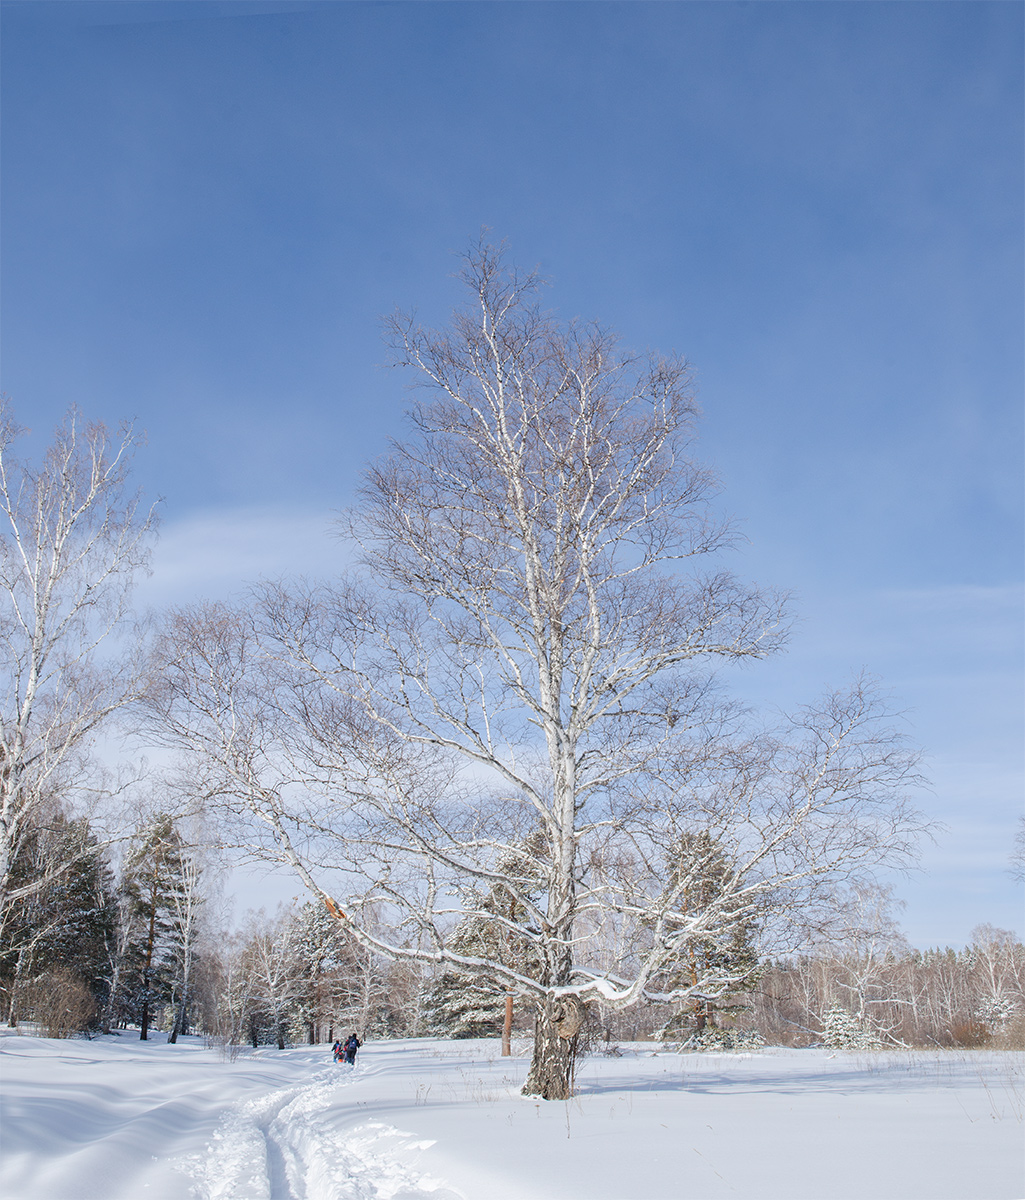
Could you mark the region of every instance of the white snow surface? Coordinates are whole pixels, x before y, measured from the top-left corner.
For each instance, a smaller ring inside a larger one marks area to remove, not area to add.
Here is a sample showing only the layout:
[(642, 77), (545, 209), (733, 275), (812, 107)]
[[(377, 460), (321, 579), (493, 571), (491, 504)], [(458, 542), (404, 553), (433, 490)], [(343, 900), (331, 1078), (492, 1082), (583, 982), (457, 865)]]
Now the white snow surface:
[(0, 1193), (8, 1200), (717, 1200), (1016, 1200), (1025, 1196), (1022, 1124), (1025, 1101), (1025, 1055), (1008, 1052), (965, 1051), (832, 1053), (827, 1051), (769, 1049), (751, 1054), (676, 1054), (646, 1043), (624, 1046), (620, 1057), (596, 1055), (582, 1061), (572, 1101), (545, 1103), (518, 1095), (527, 1067), (525, 1043), (516, 1057), (502, 1059), (497, 1041), (388, 1040), (364, 1046), (355, 1069), (331, 1063), (327, 1048), (261, 1049), (230, 1061), (197, 1039), (140, 1042), (135, 1034), (64, 1042), (9, 1033), (0, 1038)]

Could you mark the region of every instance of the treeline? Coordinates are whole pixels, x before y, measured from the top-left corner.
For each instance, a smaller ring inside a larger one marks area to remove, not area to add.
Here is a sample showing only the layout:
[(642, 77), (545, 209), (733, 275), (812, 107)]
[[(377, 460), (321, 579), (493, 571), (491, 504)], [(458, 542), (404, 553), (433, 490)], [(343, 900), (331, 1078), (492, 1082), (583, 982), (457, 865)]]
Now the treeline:
[(824, 947), (813, 954), (760, 963), (746, 984), (723, 1005), (692, 1001), (667, 1021), (663, 1007), (646, 1005), (629, 1012), (599, 1016), (593, 1035), (605, 1041), (655, 1039), (694, 1049), (742, 1049), (765, 1045), (797, 1047), (824, 1045), (845, 1049), (870, 1049), (890, 1047), (989, 1047), (997, 1049), (1025, 1049), (1025, 946), (1012, 932), (980, 924), (967, 947), (918, 950), (905, 946), (851, 950)]
[(344, 1027), (373, 1037), (413, 1035), (425, 1029), (424, 1005), (429, 986), (420, 967), (382, 961), (367, 952), (318, 904), (309, 903), (274, 914), (249, 913), (238, 932), (224, 932), (216, 876), (203, 846), (186, 837), (171, 816), (159, 816), (137, 832), (116, 869), (84, 819), (71, 820), (57, 812), (26, 838), (11, 875), (17, 886), (40, 886), (6, 910), (0, 923), (0, 990), (4, 1018), (10, 1027), (31, 1026), (52, 1037), (128, 1031), (146, 1040), (152, 1028), (164, 1031), (172, 1043), (181, 1034), (202, 1033), (234, 1046), (329, 1041)]
[(110, 1031), (135, 1025), (144, 1040), (155, 1021), (167, 1028), (172, 1040), (207, 1017), (200, 1011), (210, 987), (210, 956), (199, 951), (204, 902), (202, 852), (189, 845), (169, 816), (158, 816), (131, 838), (117, 870), (111, 866), (109, 848), (100, 845), (85, 818), (70, 819), (58, 809), (36, 823), (19, 848), (11, 872), (14, 884), (30, 891), (3, 911), (0, 977), (6, 1023), (12, 1027), (30, 1019), (53, 1037), (89, 1030)]
[(971, 944), (963, 949), (894, 950), (819, 954), (765, 966), (752, 996), (746, 1022), (772, 1044), (805, 1045), (826, 1038), (838, 1045), (977, 1046), (990, 1045), (996, 1048), (1025, 1048), (1025, 947), (1011, 932), (983, 924), (973, 931)]
[[(201, 1033), (230, 1047), (328, 1042), (353, 1029), (363, 1037), (499, 1037), (505, 1009), (504, 989), (487, 977), (381, 958), (356, 941), (319, 903), (298, 904), (272, 915), (250, 912), (238, 931), (226, 935), (217, 896), (217, 872), (170, 816), (158, 816), (141, 829), (115, 869), (85, 822), (55, 813), (27, 839), (13, 875), (21, 883), (44, 879), (44, 885), (11, 911), (3, 931), (0, 976), (5, 1018), (10, 1026), (29, 1023), (48, 1036), (127, 1031), (146, 1039), (155, 1027), (174, 1041), (180, 1034)], [(730, 948), (731, 965), (742, 979), (730, 992), (674, 1005), (643, 1004), (617, 1013), (590, 1004), (583, 1037), (593, 1047), (625, 1040), (660, 1040), (673, 1046), (730, 1050), (762, 1045), (853, 1047), (916, 1046), (1009, 1048), (1025, 1046), (1025, 947), (1012, 933), (983, 924), (965, 949), (912, 950), (895, 934), (853, 949), (830, 947), (790, 959), (758, 962), (745, 944)], [(452, 943), (461, 953), (481, 955), (493, 930), (482, 917), (465, 919), (453, 930)], [(517, 999), (514, 1025), (521, 1034), (532, 1028), (531, 1007)], [(701, 964), (680, 962), (677, 971), (692, 971)], [(377, 913), (380, 932), (395, 934)]]

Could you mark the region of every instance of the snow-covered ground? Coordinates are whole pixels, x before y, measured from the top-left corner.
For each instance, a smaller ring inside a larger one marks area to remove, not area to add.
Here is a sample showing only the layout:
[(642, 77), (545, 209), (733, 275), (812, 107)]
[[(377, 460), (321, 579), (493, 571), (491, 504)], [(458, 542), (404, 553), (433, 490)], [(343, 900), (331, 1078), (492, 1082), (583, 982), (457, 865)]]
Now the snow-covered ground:
[(326, 1048), (264, 1049), (230, 1062), (195, 1038), (170, 1046), (123, 1036), (62, 1042), (14, 1035), (0, 1037), (3, 1100), (1, 1194), (8, 1200), (256, 1200), (710, 1200), (729, 1197), (750, 1200), (1018, 1200), (1025, 1195), (1022, 1124), (1025, 1095), (1025, 1055), (974, 1051), (842, 1054), (769, 1049), (752, 1055), (673, 1055), (648, 1044), (625, 1047), (621, 1057), (591, 1056), (580, 1066), (577, 1097), (567, 1103), (540, 1103), (518, 1095), (527, 1062), (499, 1057), (497, 1042), (412, 1040), (368, 1044), (355, 1069), (331, 1064)]

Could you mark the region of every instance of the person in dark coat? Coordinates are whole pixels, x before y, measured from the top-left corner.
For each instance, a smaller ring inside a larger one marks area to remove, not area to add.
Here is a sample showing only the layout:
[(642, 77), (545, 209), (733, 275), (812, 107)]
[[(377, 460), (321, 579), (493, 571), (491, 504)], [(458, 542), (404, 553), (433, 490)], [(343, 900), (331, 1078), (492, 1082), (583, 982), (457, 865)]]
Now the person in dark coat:
[(344, 1044), (343, 1050), (346, 1063), (351, 1065), (355, 1065), (357, 1051), (362, 1044), (355, 1033), (352, 1033)]

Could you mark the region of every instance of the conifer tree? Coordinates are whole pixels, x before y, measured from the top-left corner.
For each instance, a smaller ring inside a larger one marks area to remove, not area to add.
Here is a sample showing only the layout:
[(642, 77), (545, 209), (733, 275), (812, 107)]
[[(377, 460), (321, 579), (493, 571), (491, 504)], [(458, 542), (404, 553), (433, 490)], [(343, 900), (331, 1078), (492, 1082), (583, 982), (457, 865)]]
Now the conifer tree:
[(141, 1040), (147, 1040), (155, 1005), (171, 999), (173, 934), (175, 929), (176, 893), (180, 892), (184, 872), (182, 840), (170, 816), (161, 813), (128, 857), (122, 885), (127, 897), (127, 909), (134, 931), (128, 951), (129, 966), (127, 974), (132, 986), (127, 1006), (139, 1024)]
[(309, 1045), (314, 1045), (318, 1040), (322, 1024), (333, 1016), (331, 1003), (333, 976), (339, 965), (339, 943), (343, 935), (338, 923), (322, 905), (308, 902), (300, 907), (294, 918), (294, 941), (298, 966), (303, 982), (302, 992), (297, 1002), (296, 1018), (304, 1027)]
[(835, 1003), (827, 1010), (822, 1019), (823, 1028), (822, 1041), (824, 1046), (834, 1049), (861, 1050), (881, 1048), (882, 1043), (867, 1018), (860, 1018)]
[(711, 981), (706, 993), (696, 993), (685, 1005), (677, 1009), (658, 1035), (663, 1040), (681, 1041), (693, 1036), (701, 1038), (707, 1029), (717, 1027), (719, 1015), (736, 1011), (738, 995), (754, 986), (758, 970), (758, 957), (754, 945), (756, 922), (753, 914), (734, 898), (738, 890), (730, 881), (734, 866), (709, 832), (682, 833), (667, 862), (667, 893), (680, 896), (676, 903), (680, 910), (698, 916), (715, 904), (723, 908), (714, 937), (688, 940), (680, 957), (668, 969), (662, 983), (667, 991), (696, 985), (701, 980)]
[[(468, 911), (456, 926), (449, 941), (450, 948), (457, 954), (492, 961), (526, 972), (539, 968), (539, 953), (530, 939), (531, 928), (522, 900), (502, 882), (495, 882), (486, 893), (467, 888), (464, 895)], [(446, 971), (436, 980), (427, 997), (430, 1027), (439, 1036), (462, 1038), (494, 1036), (499, 1030), (506, 991), (502, 984), (485, 974), (460, 971)], [(510, 852), (501, 858), (496, 867), (498, 873), (512, 881), (528, 900), (538, 900), (542, 887), (536, 859), (543, 856), (542, 838), (536, 835), (525, 843), (523, 853)]]
[(114, 891), (111, 871), (86, 819), (68, 820), (59, 810), (25, 836), (10, 875), (14, 886), (24, 886), (48, 870), (48, 864), (57, 859), (71, 864), (63, 873), (50, 872), (42, 888), (29, 891), (11, 906), (0, 956), (0, 978), (7, 993), (7, 1019), (12, 1026), (17, 1024), (18, 994), (23, 984), (57, 968), (85, 985), (98, 1007), (108, 999), (107, 948), (114, 934)]
[[(449, 971), (442, 973), (430, 989), (426, 998), (429, 1028), (435, 1035), (455, 1039), (495, 1036), (498, 1031), (504, 988), (486, 977), (468, 973)], [(454, 931), (450, 945), (457, 953), (483, 957), (483, 947), (489, 940), (487, 922), (478, 917), (463, 919)]]

